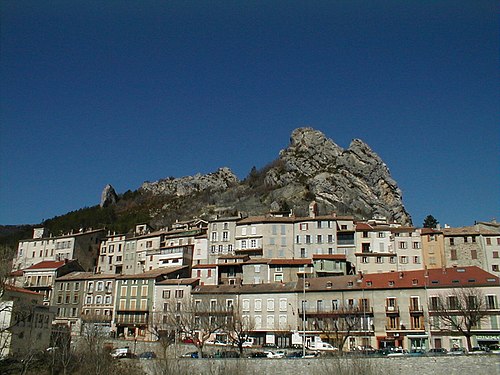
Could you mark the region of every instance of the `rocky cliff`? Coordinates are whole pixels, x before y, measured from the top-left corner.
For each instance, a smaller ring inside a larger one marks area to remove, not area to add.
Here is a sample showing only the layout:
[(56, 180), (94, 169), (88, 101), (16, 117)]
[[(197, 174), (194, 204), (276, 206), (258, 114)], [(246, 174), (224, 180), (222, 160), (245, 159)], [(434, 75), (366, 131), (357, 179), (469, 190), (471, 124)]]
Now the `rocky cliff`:
[(265, 184), (273, 188), (273, 195), (282, 197), (285, 201), (303, 196), (308, 192), (308, 196), (313, 197), (319, 203), (323, 205), (325, 210), (332, 210), (369, 218), (374, 215), (382, 215), (401, 223), (408, 224), (412, 222), (403, 205), (401, 192), (396, 183), (392, 178), (386, 165), (375, 152), (371, 150), (369, 146), (359, 139), (353, 140), (348, 149), (343, 149), (320, 132), (311, 128), (298, 128), (292, 134), (289, 147), (280, 152), (279, 162), (266, 173)]
[(392, 178), (386, 165), (363, 141), (356, 139), (352, 141), (348, 149), (344, 149), (320, 132), (311, 128), (299, 128), (292, 132), (289, 146), (279, 153), (279, 157), (261, 170), (253, 170), (245, 180), (240, 181), (229, 168), (222, 168), (214, 173), (177, 178), (170, 178), (152, 182), (145, 182), (139, 190), (143, 194), (150, 195), (161, 201), (161, 206), (149, 211), (156, 225), (166, 225), (175, 216), (210, 216), (223, 207), (233, 211), (242, 211), (252, 215), (266, 213), (278, 207), (282, 209), (291, 209), (298, 215), (306, 214), (309, 203), (314, 199), (319, 205), (322, 214), (333, 212), (354, 216), (358, 218), (370, 218), (375, 215), (381, 215), (404, 224), (411, 224), (411, 218), (404, 208), (400, 189)]

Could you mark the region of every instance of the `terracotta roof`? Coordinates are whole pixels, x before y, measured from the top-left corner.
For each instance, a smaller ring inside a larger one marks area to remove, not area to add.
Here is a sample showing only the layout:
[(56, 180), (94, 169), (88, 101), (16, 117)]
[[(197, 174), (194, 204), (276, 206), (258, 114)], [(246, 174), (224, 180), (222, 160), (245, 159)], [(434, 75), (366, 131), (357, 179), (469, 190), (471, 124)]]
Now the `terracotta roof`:
[(192, 266), (192, 269), (201, 269), (212, 268), (216, 268), (217, 266), (217, 264), (197, 264)]
[(420, 230), (421, 234), (425, 235), (430, 234), (439, 234), (443, 233), (442, 230), (439, 230), (435, 228), (421, 228)]
[(342, 254), (313, 254), (313, 260), (346, 260), (346, 255)]
[(372, 231), (373, 229), (374, 228), (370, 225), (366, 223), (362, 223), (356, 223), (355, 226), (356, 231)]
[(4, 288), (9, 291), (22, 293), (36, 295), (41, 296), (42, 294), (37, 292), (19, 287), (9, 284), (5, 284)]
[[(439, 287), (479, 286), (486, 286), (499, 285), (499, 278), (491, 274), (476, 266), (468, 267), (457, 267), (441, 269), (435, 269), (408, 271), (401, 272), (379, 273), (367, 274), (363, 275), (362, 284), (363, 288), (372, 288), (376, 289), (424, 287), (430, 288)], [(371, 281), (371, 285), (366, 284)]]
[(69, 262), (61, 261), (42, 261), (27, 268), (25, 270), (30, 270), (49, 269), (57, 269)]
[(243, 219), (238, 222), (238, 225), (246, 224), (259, 223), (271, 223), (275, 222), (286, 223), (293, 223), (295, 219), (296, 218), (290, 217), (284, 217), (266, 216), (262, 215), (260, 216), (256, 216), (248, 217)]
[(12, 271), (9, 276), (12, 277), (20, 277), (24, 275), (24, 271), (22, 270), (15, 270), (17, 271)]

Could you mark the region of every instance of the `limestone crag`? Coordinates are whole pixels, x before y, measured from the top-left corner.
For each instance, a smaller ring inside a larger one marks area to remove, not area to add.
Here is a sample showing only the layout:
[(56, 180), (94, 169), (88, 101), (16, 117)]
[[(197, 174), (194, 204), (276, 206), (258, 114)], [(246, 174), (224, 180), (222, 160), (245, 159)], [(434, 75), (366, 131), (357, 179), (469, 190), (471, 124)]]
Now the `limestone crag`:
[(110, 205), (115, 204), (118, 198), (118, 197), (112, 185), (108, 184), (109, 185), (106, 185), (102, 192), (101, 196), (100, 207), (106, 207)]
[(216, 191), (223, 191), (239, 183), (239, 180), (229, 168), (220, 168), (215, 172), (204, 175), (200, 174), (178, 178), (172, 178), (164, 179), (154, 182), (147, 182), (143, 183), (140, 189), (146, 192), (150, 192), (154, 194), (170, 195), (175, 196), (184, 196), (207, 190)]
[(368, 145), (358, 139), (352, 141), (349, 148), (345, 150), (326, 137), (320, 132), (311, 128), (298, 128), (292, 134), (289, 147), (280, 152), (279, 162), (266, 173), (265, 184), (278, 190), (285, 191), (288, 197), (299, 197), (304, 196), (304, 187), (319, 202), (323, 204), (325, 208), (367, 217), (374, 215), (382, 215), (404, 224), (411, 224), (411, 218), (403, 206), (401, 192), (385, 164), (376, 153), (372, 151)]

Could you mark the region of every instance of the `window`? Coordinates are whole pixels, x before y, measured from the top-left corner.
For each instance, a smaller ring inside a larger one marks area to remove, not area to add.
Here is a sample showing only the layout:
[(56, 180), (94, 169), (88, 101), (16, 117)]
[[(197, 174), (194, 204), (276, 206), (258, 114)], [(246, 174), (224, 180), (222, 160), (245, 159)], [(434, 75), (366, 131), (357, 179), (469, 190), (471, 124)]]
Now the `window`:
[(400, 256), (400, 263), (403, 264), (407, 264), (408, 262), (408, 257), (406, 256)]
[(170, 290), (164, 290), (162, 293), (162, 298), (167, 299), (171, 298), (170, 297)]
[(490, 309), (496, 309), (497, 304), (496, 301), (496, 296), (494, 295), (488, 295), (487, 297), (486, 295), (486, 300), (487, 308)]
[(242, 302), (242, 310), (245, 311), (249, 311), (250, 309), (250, 303), (249, 299), (243, 299)]
[(254, 303), (254, 310), (257, 311), (261, 311), (262, 309), (262, 300), (260, 299), (256, 299)]
[(367, 256), (363, 256), (361, 259), (361, 263), (369, 263), (369, 258)]
[(362, 234), (362, 238), (369, 238), (370, 236), (369, 237), (369, 232), (365, 231), (363, 231)]
[(100, 296), (96, 296), (96, 304), (100, 305), (101, 303), (102, 305), (102, 296), (98, 295)]
[(493, 258), (499, 258), (499, 252), (497, 251), (493, 251), (493, 255), (492, 253)]
[(229, 240), (229, 232), (225, 231), (222, 234), (222, 241), (226, 242), (227, 241)]
[(286, 312), (287, 310), (287, 299), (285, 298), (280, 298), (279, 303), (279, 308), (280, 312)]
[(143, 296), (143, 297), (148, 295), (148, 285), (143, 285), (141, 289), (141, 296)]
[(334, 241), (333, 236), (334, 235), (330, 234), (327, 236), (327, 239), (328, 243), (333, 243)]
[(454, 246), (455, 244), (454, 238), (450, 238), (449, 241), (450, 246)]
[(492, 265), (492, 271), (495, 272), (499, 272), (500, 268), (499, 270), (499, 265)]
[(421, 247), (421, 246), (420, 242), (413, 242), (412, 244), (412, 248), (415, 249), (420, 249)]
[(85, 302), (87, 304), (92, 304), (92, 296), (87, 296)]
[(131, 289), (131, 294), (129, 294), (133, 297), (136, 297), (137, 295), (137, 286), (132, 286)]
[(394, 264), (396, 263), (396, 258), (395, 256), (391, 256), (389, 259), (389, 263)]
[(457, 250), (455, 249), (451, 249), (450, 252), (450, 259), (453, 260), (457, 260)]
[(274, 299), (267, 299), (267, 311), (274, 311)]
[[(475, 249), (471, 249), (471, 258), (475, 260), (476, 258), (477, 260), (477, 250)], [(475, 238), (474, 236), (473, 238)]]
[(321, 235), (317, 235), (317, 242), (318, 244), (322, 244), (323, 242), (323, 236)]
[(242, 240), (241, 243), (241, 247), (242, 249), (246, 249), (247, 247), (247, 242), (246, 240)]
[(252, 239), (250, 243), (251, 248), (256, 248), (257, 246), (257, 241), (254, 239)]
[(211, 241), (217, 241), (217, 232), (212, 232), (211, 235)]
[(399, 245), (399, 249), (407, 249), (407, 242), (399, 242), (398, 247)]
[(448, 308), (452, 310), (457, 310), (459, 305), (458, 298), (455, 296), (448, 296)]
[(299, 225), (299, 229), (302, 231), (307, 231), (308, 229), (308, 224), (306, 223), (302, 223)]
[(376, 263), (380, 264), (383, 263), (383, 258), (379, 256), (377, 257), (376, 258)]
[(385, 238), (385, 232), (378, 232), (377, 234), (378, 238)]
[(306, 258), (307, 256), (306, 250), (305, 248), (301, 248), (300, 251), (300, 257), (302, 258)]
[(305, 238), (305, 243), (307, 244), (311, 244), (311, 237), (310, 235), (306, 235)]
[(420, 264), (420, 257), (418, 256), (414, 256), (413, 259), (413, 263), (416, 264)]
[(185, 291), (181, 290), (175, 290), (175, 298), (183, 298), (183, 292)]
[(110, 304), (112, 303), (112, 299), (110, 295), (106, 295), (105, 298), (105, 304), (109, 305)]
[(362, 251), (363, 253), (367, 253), (371, 252), (370, 249), (370, 243), (362, 243)]
[(283, 274), (275, 274), (274, 277), (274, 281), (277, 282), (283, 282)]

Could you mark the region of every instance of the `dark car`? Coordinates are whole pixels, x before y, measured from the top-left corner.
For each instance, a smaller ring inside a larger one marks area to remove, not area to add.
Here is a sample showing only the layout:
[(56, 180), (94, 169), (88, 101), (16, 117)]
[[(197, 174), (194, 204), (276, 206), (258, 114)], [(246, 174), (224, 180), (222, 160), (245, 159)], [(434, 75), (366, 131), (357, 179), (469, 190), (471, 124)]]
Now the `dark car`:
[(156, 354), (152, 351), (147, 351), (138, 355), (138, 358), (141, 359), (148, 359), (148, 360), (156, 358)]
[(198, 358), (199, 356), (197, 351), (193, 351), (195, 352), (189, 352), (182, 355), (181, 358)]
[(302, 358), (303, 356), (303, 352), (295, 351), (297, 352), (293, 352), (286, 355), (286, 358), (291, 358), (289, 359), (298, 358)]
[(252, 354), (251, 352), (250, 358), (266, 358), (268, 357), (267, 353), (263, 352), (253, 352)]
[(447, 354), (447, 350), (444, 348), (433, 348), (428, 351), (429, 356), (430, 355), (443, 355)]

